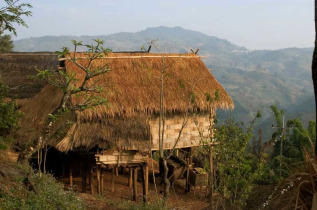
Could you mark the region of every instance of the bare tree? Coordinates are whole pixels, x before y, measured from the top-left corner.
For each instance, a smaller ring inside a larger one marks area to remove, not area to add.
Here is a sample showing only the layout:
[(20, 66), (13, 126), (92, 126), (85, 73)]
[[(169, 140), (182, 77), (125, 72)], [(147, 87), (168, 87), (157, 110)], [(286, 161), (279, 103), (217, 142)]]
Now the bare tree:
[[(313, 55), (312, 62), (312, 77), (314, 89), (315, 97), (315, 106), (317, 111), (317, 1), (317, 0), (315, 0), (315, 35), (315, 42)], [(315, 158), (317, 158), (317, 139), (316, 137), (315, 148)], [(316, 122), (317, 120), (317, 112), (316, 113)], [(317, 130), (317, 123), (315, 129)]]

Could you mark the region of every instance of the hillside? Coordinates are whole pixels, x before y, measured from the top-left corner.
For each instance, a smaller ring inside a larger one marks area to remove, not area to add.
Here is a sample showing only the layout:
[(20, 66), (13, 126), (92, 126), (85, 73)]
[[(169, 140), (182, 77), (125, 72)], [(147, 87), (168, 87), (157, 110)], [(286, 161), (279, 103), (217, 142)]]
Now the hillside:
[[(91, 40), (98, 38), (105, 41), (105, 46), (109, 47), (114, 51), (140, 50), (143, 45), (147, 49), (147, 42), (158, 38), (161, 51), (166, 52), (171, 52), (182, 53), (199, 48), (199, 54), (206, 57), (204, 61), (208, 68), (213, 69), (212, 72), (232, 97), (235, 103), (236, 110), (228, 112), (218, 112), (223, 119), (231, 115), (240, 121), (248, 122), (259, 108), (263, 113), (262, 123), (270, 124), (272, 114), (269, 108), (270, 105), (275, 104), (286, 110), (287, 118), (299, 116), (306, 122), (314, 118), (315, 113), (312, 83), (311, 78), (311, 61), (313, 48), (291, 48), (276, 50), (261, 50), (251, 51), (243, 47), (235, 45), (229, 41), (194, 31), (184, 29), (180, 27), (169, 28), (164, 26), (147, 29), (136, 33), (120, 33), (104, 36), (82, 36), (78, 37), (70, 36), (49, 36), (34, 38), (23, 39), (14, 42), (15, 46), (15, 51), (54, 51), (59, 50), (63, 46), (71, 46), (71, 39), (81, 40), (85, 43), (91, 43)], [(151, 52), (157, 52), (152, 47)]]

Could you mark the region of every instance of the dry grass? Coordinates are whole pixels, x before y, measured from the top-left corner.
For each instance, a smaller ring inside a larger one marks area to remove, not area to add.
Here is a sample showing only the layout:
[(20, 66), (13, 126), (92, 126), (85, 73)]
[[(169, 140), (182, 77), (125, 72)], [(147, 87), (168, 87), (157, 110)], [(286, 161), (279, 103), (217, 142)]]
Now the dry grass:
[(285, 180), (283, 182), (276, 190), (271, 201), (264, 207), (261, 209), (277, 209), (286, 210), (291, 209), (312, 210), (312, 203), (314, 194), (317, 193), (317, 161), (313, 154), (309, 153), (307, 150), (303, 150), (304, 155), (306, 164), (305, 170), (300, 172), (296, 173)]

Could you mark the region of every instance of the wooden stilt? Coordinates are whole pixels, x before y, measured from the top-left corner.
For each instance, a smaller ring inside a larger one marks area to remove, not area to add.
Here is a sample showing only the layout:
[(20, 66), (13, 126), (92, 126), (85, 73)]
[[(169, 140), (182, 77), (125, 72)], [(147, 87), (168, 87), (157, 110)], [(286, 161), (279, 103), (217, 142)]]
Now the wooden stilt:
[(133, 169), (131, 168), (129, 168), (129, 173), (128, 186), (131, 187), (132, 187), (133, 173)]
[(133, 201), (136, 201), (137, 199), (137, 172), (138, 174), (137, 168), (134, 168), (133, 171)]
[(69, 182), (71, 190), (73, 187), (73, 182), (72, 169), (72, 165), (70, 164), (69, 178)]
[(147, 201), (148, 193), (148, 180), (149, 176), (148, 171), (148, 165), (146, 164), (142, 167), (143, 183), (143, 201), (145, 204), (148, 200)]
[(176, 156), (179, 157), (179, 149), (176, 149)]
[(86, 180), (86, 174), (83, 174), (82, 179), (82, 192), (85, 193), (86, 193), (86, 183), (87, 185)]
[(111, 182), (112, 180), (112, 185), (111, 192), (114, 192), (115, 190), (115, 178), (116, 168), (113, 168), (112, 171), (112, 177)]
[(186, 192), (190, 192), (189, 183), (189, 158), (186, 158), (187, 167), (186, 176)]
[(104, 176), (102, 168), (101, 171), (101, 195), (104, 195)]
[(93, 174), (93, 170), (91, 170), (90, 177), (90, 181), (91, 195), (94, 195), (94, 183)]
[(98, 193), (100, 196), (101, 192), (100, 177), (100, 165), (97, 165), (97, 187)]

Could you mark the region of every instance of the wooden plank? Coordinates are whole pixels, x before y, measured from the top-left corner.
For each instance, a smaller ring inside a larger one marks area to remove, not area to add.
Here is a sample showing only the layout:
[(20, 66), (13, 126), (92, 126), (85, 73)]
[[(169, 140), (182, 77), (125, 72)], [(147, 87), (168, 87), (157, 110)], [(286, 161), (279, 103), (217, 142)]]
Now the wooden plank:
[(125, 164), (142, 163), (146, 162), (146, 156), (145, 156), (138, 152), (134, 151), (125, 151), (121, 152), (115, 151), (105, 151), (104, 153), (95, 155), (96, 161), (98, 163), (106, 164), (111, 165)]

